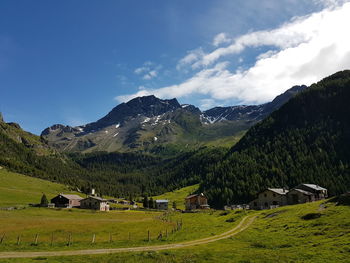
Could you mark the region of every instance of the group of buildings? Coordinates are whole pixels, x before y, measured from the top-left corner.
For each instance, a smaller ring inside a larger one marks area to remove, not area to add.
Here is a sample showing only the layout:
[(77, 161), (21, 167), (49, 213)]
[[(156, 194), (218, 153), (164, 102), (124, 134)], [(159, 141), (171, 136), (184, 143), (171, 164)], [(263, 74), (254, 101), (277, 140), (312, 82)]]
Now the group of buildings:
[(104, 199), (100, 197), (91, 195), (86, 198), (83, 198), (78, 195), (64, 194), (60, 194), (50, 200), (52, 201), (51, 202), (52, 206), (56, 207), (73, 208), (77, 208), (97, 210), (102, 211), (109, 211), (109, 207), (108, 200)]
[(282, 188), (269, 188), (259, 193), (256, 199), (249, 203), (250, 209), (256, 209), (256, 210), (273, 208), (286, 205), (290, 205), (311, 202), (327, 198), (328, 197), (328, 193), (327, 189), (317, 185), (313, 184), (301, 184), (289, 190)]
[[(250, 202), (249, 205), (239, 206), (240, 207), (259, 210), (264, 209), (268, 209), (288, 205), (305, 203), (328, 198), (328, 190), (322, 187), (314, 184), (301, 184), (289, 190), (282, 188), (268, 188), (258, 194), (256, 199)], [(60, 194), (50, 200), (53, 207), (58, 207), (73, 208), (78, 207), (84, 209), (89, 209), (103, 211), (109, 211), (110, 209), (107, 199), (104, 199), (93, 194), (85, 198), (83, 198), (77, 195), (64, 194)], [(187, 211), (202, 209), (209, 209), (208, 200), (202, 192), (201, 194), (194, 194), (190, 195), (185, 198), (185, 207)], [(155, 208), (159, 210), (168, 210), (169, 206), (168, 207), (169, 200), (155, 200), (156, 207)]]

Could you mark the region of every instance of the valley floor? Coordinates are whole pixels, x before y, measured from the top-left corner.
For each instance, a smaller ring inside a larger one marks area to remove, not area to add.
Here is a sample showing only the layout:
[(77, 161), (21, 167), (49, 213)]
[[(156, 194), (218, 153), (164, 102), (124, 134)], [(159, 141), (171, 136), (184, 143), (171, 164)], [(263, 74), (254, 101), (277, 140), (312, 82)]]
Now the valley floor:
[[(350, 206), (337, 206), (333, 202), (320, 202), (285, 207), (257, 212), (251, 212), (258, 217), (251, 226), (238, 234), (209, 244), (194, 244), (190, 247), (173, 250), (157, 251), (149, 251), (128, 253), (97, 255), (50, 257), (40, 256), (30, 259), (0, 259), (0, 262), (72, 262), (91, 262), (95, 263), (124, 262), (237, 262), (349, 262), (350, 244)], [(200, 236), (209, 237), (233, 227), (241, 221), (240, 213), (233, 211), (228, 213), (222, 212), (198, 214), (181, 214), (176, 216), (189, 216), (184, 219), (184, 228), (176, 233), (177, 237), (171, 240), (155, 241), (152, 245), (166, 244), (182, 240), (193, 240)], [(29, 250), (47, 250), (41, 245), (32, 248)], [(1, 244), (1, 251), (7, 250)], [(217, 226), (210, 226), (216, 222)], [(97, 246), (90, 244), (90, 248)], [(230, 223), (225, 221), (235, 221)], [(8, 248), (12, 250), (13, 246)]]

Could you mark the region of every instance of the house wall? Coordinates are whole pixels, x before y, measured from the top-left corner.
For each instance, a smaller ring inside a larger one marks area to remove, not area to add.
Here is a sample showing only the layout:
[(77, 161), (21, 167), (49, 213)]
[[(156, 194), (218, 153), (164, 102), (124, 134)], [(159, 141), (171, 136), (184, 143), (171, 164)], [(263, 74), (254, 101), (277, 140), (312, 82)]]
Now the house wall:
[(297, 191), (293, 189), (287, 193), (287, 198), (288, 204), (298, 204), (310, 202), (315, 201), (315, 196), (313, 195), (308, 195), (299, 191)]
[(69, 199), (68, 199), (64, 197), (59, 195), (59, 196), (54, 197), (56, 198), (51, 199), (51, 203), (54, 203), (55, 205), (55, 207), (68, 207), (69, 205)]
[(167, 210), (168, 208), (168, 202), (163, 202), (165, 203), (156, 203), (156, 208), (162, 210)]
[(103, 211), (109, 211), (109, 206), (107, 202), (102, 202), (96, 199), (92, 198), (88, 198), (83, 200), (80, 202), (80, 207), (84, 209), (91, 209)]
[(190, 210), (199, 209), (201, 205), (208, 205), (207, 198), (203, 196), (198, 195), (191, 198), (185, 200), (185, 204), (186, 210)]
[(328, 193), (327, 190), (317, 190), (313, 188), (311, 188), (302, 184), (300, 186), (299, 184), (296, 188), (310, 192), (315, 194), (315, 199), (318, 200), (324, 199), (328, 197)]
[(271, 207), (278, 206), (282, 206), (287, 204), (287, 200), (286, 195), (281, 195), (274, 192), (270, 190), (265, 190), (265, 191), (259, 194), (257, 199), (251, 202), (250, 205), (255, 209), (267, 209)]

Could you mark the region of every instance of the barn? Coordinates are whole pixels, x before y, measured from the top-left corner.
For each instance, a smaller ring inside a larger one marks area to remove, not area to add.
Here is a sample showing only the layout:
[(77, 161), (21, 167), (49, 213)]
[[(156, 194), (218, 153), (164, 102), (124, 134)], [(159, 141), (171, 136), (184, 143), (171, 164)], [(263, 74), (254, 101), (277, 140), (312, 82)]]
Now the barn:
[(55, 197), (51, 199), (51, 203), (55, 205), (55, 207), (63, 207), (67, 208), (80, 207), (80, 202), (83, 198), (77, 195), (67, 194), (60, 194)]

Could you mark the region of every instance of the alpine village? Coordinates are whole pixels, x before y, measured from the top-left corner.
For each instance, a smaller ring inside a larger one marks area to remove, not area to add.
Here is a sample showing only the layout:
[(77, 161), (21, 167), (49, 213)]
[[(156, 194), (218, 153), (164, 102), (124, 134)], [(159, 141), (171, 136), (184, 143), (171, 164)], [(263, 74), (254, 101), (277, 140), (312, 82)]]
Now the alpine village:
[[(202, 1), (125, 1), (66, 1), (58, 2), (5, 0), (0, 4), (1, 22), (8, 30), (0, 29), (0, 263), (51, 262), (105, 263), (118, 262), (170, 263), (219, 262), (350, 262), (350, 40), (338, 21), (349, 21), (350, 4), (345, 1), (269, 1), (269, 8), (264, 1)], [(213, 43), (199, 42), (199, 33), (223, 29), (188, 23), (194, 19), (200, 20), (199, 11), (209, 15), (209, 9), (217, 26), (224, 21), (232, 26), (214, 34)], [(182, 59), (175, 60), (174, 47), (163, 43), (165, 35), (178, 43), (176, 50), (186, 54)], [(107, 68), (114, 66), (113, 81), (106, 78)], [(243, 22), (236, 24), (229, 22), (236, 13)], [(145, 62), (138, 68), (132, 65), (141, 59)], [(67, 39), (63, 43), (52, 31)], [(101, 54), (111, 49), (108, 59)], [(179, 35), (184, 36), (182, 41), (174, 39)], [(29, 54), (32, 65), (26, 65)], [(107, 97), (117, 95), (111, 102)], [(158, 47), (150, 50), (151, 43)], [(30, 73), (24, 73), (24, 66)]]

